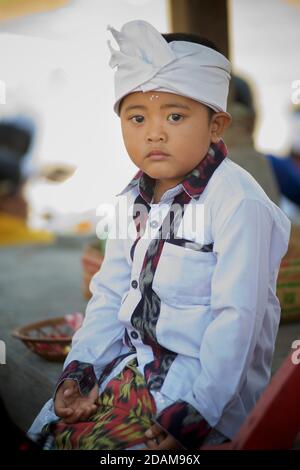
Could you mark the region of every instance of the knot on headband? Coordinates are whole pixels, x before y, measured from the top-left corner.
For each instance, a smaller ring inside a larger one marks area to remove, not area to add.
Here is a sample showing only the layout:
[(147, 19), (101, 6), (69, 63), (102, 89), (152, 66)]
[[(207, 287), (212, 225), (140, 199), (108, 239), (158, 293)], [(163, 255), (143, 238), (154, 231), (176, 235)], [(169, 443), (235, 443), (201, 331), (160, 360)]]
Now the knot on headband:
[(122, 98), (131, 92), (140, 91), (160, 90), (178, 94), (194, 99), (211, 107), (216, 111), (226, 111), (226, 105), (230, 76), (230, 63), (222, 54), (206, 46), (186, 41), (173, 41), (168, 43), (161, 34), (148, 22), (141, 20), (136, 20), (126, 23), (119, 32), (111, 26), (107, 26), (119, 46), (119, 50), (114, 49), (108, 40), (108, 44), (111, 54), (109, 65), (113, 68), (117, 68), (115, 75), (115, 99), (114, 110), (119, 116), (119, 104)]

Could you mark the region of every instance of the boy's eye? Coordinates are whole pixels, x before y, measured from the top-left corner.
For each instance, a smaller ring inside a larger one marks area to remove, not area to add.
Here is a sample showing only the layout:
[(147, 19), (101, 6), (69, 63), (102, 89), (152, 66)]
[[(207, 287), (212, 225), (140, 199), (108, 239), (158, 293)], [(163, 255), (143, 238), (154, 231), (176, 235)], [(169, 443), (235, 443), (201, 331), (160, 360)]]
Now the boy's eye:
[[(172, 122), (178, 122), (183, 119), (183, 116), (181, 114), (173, 113), (168, 116), (168, 120)], [(144, 116), (140, 115), (135, 115), (128, 119), (131, 121), (136, 124), (140, 124), (140, 123), (144, 122)]]
[(144, 119), (145, 118), (141, 115), (137, 115), (132, 117), (129, 119), (135, 123), (142, 123)]
[(172, 122), (177, 122), (181, 120), (182, 118), (183, 120), (183, 116), (179, 114), (174, 113), (168, 116), (168, 120), (170, 120)]

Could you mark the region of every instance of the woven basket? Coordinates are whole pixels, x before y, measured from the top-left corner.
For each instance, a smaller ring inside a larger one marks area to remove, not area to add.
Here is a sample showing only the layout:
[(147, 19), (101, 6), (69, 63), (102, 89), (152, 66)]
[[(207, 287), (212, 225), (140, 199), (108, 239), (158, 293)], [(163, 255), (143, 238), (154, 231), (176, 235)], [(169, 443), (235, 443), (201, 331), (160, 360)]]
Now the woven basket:
[(300, 227), (292, 224), (291, 231), (291, 235), (288, 250), (285, 256), (282, 260), (277, 281), (277, 295), (280, 301), (281, 307), (281, 322), (283, 323), (291, 321), (300, 321)]
[(89, 288), (90, 283), (93, 276), (96, 272), (98, 272), (102, 264), (104, 257), (104, 250), (99, 250), (99, 246), (101, 247), (100, 241), (98, 240), (85, 246), (81, 259), (82, 271), (82, 277), (81, 290), (83, 295), (86, 300), (90, 299), (92, 295)]
[(277, 295), (279, 299), (281, 307), (281, 322), (298, 321), (300, 320), (300, 259), (291, 260), (287, 259), (282, 262), (279, 273), (277, 283)]
[(12, 336), (20, 340), (33, 352), (50, 361), (64, 361), (70, 350), (72, 337), (79, 325), (75, 328), (75, 324), (70, 315), (70, 316), (54, 318), (29, 324), (16, 329), (12, 332)]

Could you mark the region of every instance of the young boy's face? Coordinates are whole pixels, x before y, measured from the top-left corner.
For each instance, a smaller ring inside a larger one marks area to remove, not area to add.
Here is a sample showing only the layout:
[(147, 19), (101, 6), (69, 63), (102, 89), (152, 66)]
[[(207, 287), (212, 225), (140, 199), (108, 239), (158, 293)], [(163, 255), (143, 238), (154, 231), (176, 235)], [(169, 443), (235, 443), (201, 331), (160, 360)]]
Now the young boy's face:
[[(153, 178), (159, 180), (159, 184), (166, 190), (178, 184), (205, 156), (211, 143), (220, 140), (220, 124), (215, 117), (226, 117), (226, 113), (217, 113), (211, 119), (206, 106), (194, 100), (173, 93), (150, 91), (148, 92), (135, 92), (128, 95), (122, 100), (120, 115), (123, 138), (128, 154), (136, 166)], [(150, 151), (164, 152), (167, 156), (148, 156)]]

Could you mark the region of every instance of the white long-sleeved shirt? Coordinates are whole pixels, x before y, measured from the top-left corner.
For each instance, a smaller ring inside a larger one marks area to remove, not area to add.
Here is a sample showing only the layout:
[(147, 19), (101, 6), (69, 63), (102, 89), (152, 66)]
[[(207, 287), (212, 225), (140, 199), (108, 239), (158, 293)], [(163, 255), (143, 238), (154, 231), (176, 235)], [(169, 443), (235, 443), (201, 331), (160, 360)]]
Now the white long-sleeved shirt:
[[(229, 438), (235, 435), (269, 381), (273, 351), (280, 317), (280, 307), (276, 292), (276, 283), (280, 262), (288, 247), (290, 222), (280, 209), (268, 198), (262, 189), (250, 175), (227, 157), (214, 172), (200, 197), (190, 199), (189, 210), (185, 211), (179, 236), (194, 243), (182, 246), (165, 242), (154, 276), (152, 288), (160, 300), (160, 311), (156, 326), (156, 340), (161, 347), (175, 353), (159, 391), (153, 391), (159, 411), (178, 401), (191, 405), (214, 428)], [(165, 192), (158, 205), (151, 203), (144, 235), (137, 243), (132, 257), (133, 238), (115, 239), (108, 236), (105, 257), (100, 270), (93, 278), (90, 286), (93, 296), (88, 305), (84, 325), (74, 336), (71, 351), (65, 363), (65, 367), (75, 360), (92, 364), (98, 378), (105, 366), (115, 358), (125, 354), (124, 358), (113, 368), (100, 385), (100, 394), (106, 385), (133, 357), (137, 357), (139, 369), (144, 374), (144, 367), (154, 360), (153, 348), (143, 342), (141, 334), (132, 324), (132, 315), (141, 299), (140, 278), (144, 258), (151, 242), (167, 214), (175, 196), (184, 190), (182, 183)], [(45, 423), (54, 419), (53, 405), (51, 399), (43, 408), (29, 431), (31, 437)], [(117, 203), (132, 206), (140, 193), (138, 184), (131, 184), (117, 196)], [(213, 246), (213, 251), (200, 251), (193, 246)], [(193, 215), (200, 214), (197, 218), (197, 226), (193, 227)], [(132, 345), (124, 339), (126, 330)]]

